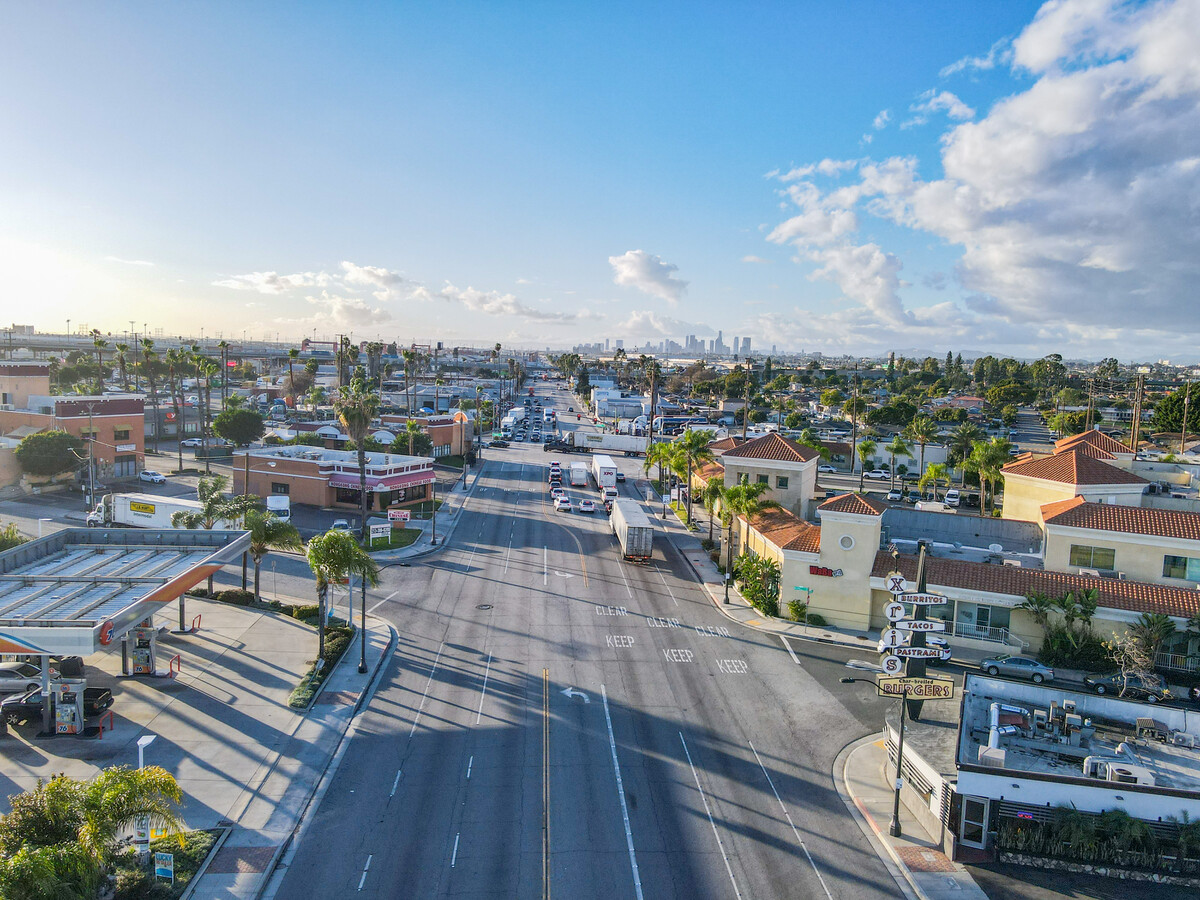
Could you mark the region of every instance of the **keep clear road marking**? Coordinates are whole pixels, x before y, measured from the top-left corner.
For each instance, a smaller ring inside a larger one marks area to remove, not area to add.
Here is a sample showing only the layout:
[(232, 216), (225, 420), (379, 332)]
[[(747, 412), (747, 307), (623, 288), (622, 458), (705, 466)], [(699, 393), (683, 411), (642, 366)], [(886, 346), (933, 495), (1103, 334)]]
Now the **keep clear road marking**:
[(736, 895), (740, 900), (742, 896), (735, 880), (729, 860), (717, 829), (705, 794), (701, 786), (697, 771), (694, 765), (683, 734), (678, 732), (698, 790), (715, 837), (723, 858)]
[(380, 606), (389, 601), (401, 591), (396, 590), (389, 595), (372, 606), (368, 609), (368, 613), (372, 613)]
[(370, 866), (373, 856), (369, 854), (362, 873), (358, 887), (358, 891), (361, 892), (363, 888)]
[(785, 648), (791, 657), (794, 663), (798, 665), (801, 664), (793, 649), (785, 636), (781, 635), (779, 636)]
[(438, 652), (433, 663), (421, 701), (411, 729), (409, 737), (411, 738), (415, 732), (421, 716), (438, 662), (440, 659), (440, 655), (444, 648), (444, 641), (439, 646)]
[(480, 723), (484, 701), (486, 694), (488, 679), (490, 672), (490, 664), (492, 660), (492, 654), (489, 654), (487, 661), (487, 666), (485, 670), (485, 677), (483, 683), (477, 715), (476, 724)]
[(603, 704), (618, 794), (620, 802), (636, 894), (638, 900), (644, 900), (638, 867), (635, 853), (629, 816), (617, 754), (615, 739), (607, 700), (606, 687), (602, 682), (601, 687)]
[(662, 581), (675, 605), (679, 606), (679, 601), (678, 601), (666, 580), (661, 571), (656, 567), (655, 571), (656, 571)]
[(803, 839), (799, 833), (780, 797), (771, 778), (751, 740), (749, 744), (779, 804), (788, 823), (791, 827), (796, 838), (803, 850), (820, 882), (828, 900), (832, 900), (832, 896)]

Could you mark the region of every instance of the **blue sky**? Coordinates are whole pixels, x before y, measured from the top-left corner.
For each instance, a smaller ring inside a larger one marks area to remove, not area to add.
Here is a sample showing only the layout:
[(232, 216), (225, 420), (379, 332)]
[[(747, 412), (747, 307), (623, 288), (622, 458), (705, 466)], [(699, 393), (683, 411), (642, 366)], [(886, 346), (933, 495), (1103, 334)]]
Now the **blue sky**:
[(559, 3), (6, 5), (0, 16), (0, 289), (17, 320), (49, 330), (72, 322), (120, 334), (131, 320), (173, 332), (284, 337), (352, 332), (356, 337), (561, 346), (597, 339), (751, 335), (757, 345), (858, 352), (903, 348), (1166, 357), (1191, 352), (1196, 322), (1186, 296), (1196, 262), (1197, 138), (1196, 2), (991, 3), (565, 4)]

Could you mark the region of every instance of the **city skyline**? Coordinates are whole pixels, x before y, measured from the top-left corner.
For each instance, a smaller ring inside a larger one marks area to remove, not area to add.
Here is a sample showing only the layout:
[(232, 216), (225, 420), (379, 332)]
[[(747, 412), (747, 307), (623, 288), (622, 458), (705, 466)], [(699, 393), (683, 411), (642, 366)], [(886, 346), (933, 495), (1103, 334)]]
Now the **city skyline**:
[(908, 346), (1078, 358), (1193, 359), (1198, 313), (1188, 294), (1197, 267), (1200, 110), (1200, 12), (1195, 2), (1062, 2), (954, 5), (955, 18), (922, 4), (705, 9), (616, 7), (600, 11), (535, 6), (337, 10), (314, 5), (252, 8), (231, 27), (207, 7), (103, 11), (83, 6), (14, 8), (0, 46), (0, 119), (9, 138), (0, 149), (0, 257), (12, 319), (56, 332), (68, 318), (119, 334), (132, 318), (170, 334), (331, 335), (563, 348), (615, 338), (628, 344), (749, 339), (752, 347), (870, 355)]

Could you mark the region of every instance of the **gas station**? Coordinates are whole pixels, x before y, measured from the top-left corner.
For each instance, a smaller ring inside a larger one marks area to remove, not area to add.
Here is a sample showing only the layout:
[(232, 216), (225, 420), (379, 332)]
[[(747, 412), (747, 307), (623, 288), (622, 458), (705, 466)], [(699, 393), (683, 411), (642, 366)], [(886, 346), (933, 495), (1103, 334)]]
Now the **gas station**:
[[(85, 679), (82, 664), (71, 657), (86, 658), (121, 641), (123, 675), (154, 676), (161, 674), (157, 652), (158, 631), (152, 620), (157, 612), (227, 564), (239, 561), (249, 545), (250, 535), (244, 531), (164, 529), (66, 529), (0, 553), (0, 654), (39, 657), (41, 666), (43, 734), (85, 734)], [(51, 684), (51, 657), (59, 658), (59, 678)]]

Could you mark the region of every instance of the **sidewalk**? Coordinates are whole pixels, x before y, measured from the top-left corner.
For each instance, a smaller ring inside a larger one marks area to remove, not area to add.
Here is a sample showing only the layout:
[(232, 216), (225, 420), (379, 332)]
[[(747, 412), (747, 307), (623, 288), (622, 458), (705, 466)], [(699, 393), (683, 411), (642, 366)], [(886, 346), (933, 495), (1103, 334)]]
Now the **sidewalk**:
[(895, 876), (899, 875), (919, 900), (987, 900), (986, 895), (963, 866), (954, 862), (938, 849), (939, 845), (904, 805), (900, 806), (901, 837), (891, 837), (889, 829), (894, 800), (888, 755), (881, 735), (866, 737), (845, 748), (834, 763), (835, 780), (843, 799), (856, 815), (863, 829)]
[(389, 550), (372, 553), (373, 558), (382, 563), (398, 562), (427, 555), (443, 547), (452, 537), (462, 517), (461, 513), (474, 493), (475, 486), (488, 460), (484, 459), (468, 472), (465, 480), (461, 477), (453, 483), (453, 487), (447, 491), (439, 484), (438, 498), (442, 501), (436, 520), (437, 545), (432, 544), (434, 524), (434, 519), (412, 519), (407, 524), (406, 528), (419, 530), (423, 533), (409, 546), (395, 550)]

